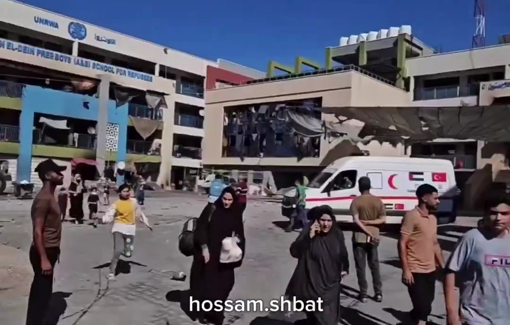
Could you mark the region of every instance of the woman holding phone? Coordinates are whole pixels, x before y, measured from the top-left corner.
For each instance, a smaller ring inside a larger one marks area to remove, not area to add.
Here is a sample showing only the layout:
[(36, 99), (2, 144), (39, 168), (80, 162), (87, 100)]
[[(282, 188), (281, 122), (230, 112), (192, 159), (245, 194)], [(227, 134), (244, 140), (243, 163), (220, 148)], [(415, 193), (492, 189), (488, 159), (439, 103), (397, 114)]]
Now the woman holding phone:
[(305, 227), (290, 248), (291, 255), (299, 260), (288, 287), (287, 295), (302, 301), (306, 305), (307, 301), (317, 301), (322, 298), (322, 310), (306, 313), (307, 317), (311, 324), (322, 325), (336, 325), (340, 319), (340, 297), (341, 281), (344, 276), (348, 274), (349, 266), (348, 254), (343, 233), (336, 225), (336, 221), (332, 209), (328, 206), (320, 206), (309, 211), (311, 222), (310, 227)]

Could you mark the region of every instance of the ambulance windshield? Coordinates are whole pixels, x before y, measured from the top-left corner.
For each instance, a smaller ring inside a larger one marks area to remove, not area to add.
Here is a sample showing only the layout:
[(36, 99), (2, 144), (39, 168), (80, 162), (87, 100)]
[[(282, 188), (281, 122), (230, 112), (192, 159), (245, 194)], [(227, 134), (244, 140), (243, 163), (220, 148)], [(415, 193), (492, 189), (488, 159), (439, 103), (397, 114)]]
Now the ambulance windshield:
[(321, 188), (328, 180), (333, 175), (336, 170), (334, 169), (325, 169), (315, 177), (308, 185), (309, 188)]

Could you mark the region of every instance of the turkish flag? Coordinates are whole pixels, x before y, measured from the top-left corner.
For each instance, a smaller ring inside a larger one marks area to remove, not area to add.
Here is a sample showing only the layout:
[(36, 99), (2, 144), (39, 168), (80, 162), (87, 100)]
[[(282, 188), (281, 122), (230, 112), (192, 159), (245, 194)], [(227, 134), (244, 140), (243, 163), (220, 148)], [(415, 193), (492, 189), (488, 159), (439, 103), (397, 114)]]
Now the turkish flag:
[(433, 182), (440, 182), (442, 183), (447, 182), (447, 173), (432, 173), (432, 178)]

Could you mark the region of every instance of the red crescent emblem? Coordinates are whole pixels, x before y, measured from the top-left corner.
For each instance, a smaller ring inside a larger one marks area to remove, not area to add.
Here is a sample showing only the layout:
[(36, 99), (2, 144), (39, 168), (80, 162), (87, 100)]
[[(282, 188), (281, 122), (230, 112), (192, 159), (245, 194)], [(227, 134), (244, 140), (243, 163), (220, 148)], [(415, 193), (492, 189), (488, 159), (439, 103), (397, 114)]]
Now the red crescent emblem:
[(394, 183), (395, 181), (395, 177), (396, 179), (397, 174), (395, 174), (391, 175), (388, 179), (388, 184), (390, 188), (395, 190), (398, 189), (395, 185)]

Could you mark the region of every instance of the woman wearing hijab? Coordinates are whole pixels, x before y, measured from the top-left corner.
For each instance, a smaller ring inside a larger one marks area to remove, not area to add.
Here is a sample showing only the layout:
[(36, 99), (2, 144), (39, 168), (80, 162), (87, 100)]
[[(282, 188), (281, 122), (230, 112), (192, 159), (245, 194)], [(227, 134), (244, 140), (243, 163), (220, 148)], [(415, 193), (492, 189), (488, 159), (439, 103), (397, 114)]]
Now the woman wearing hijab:
[[(234, 269), (241, 266), (245, 250), (245, 238), (241, 211), (238, 205), (236, 193), (232, 187), (226, 187), (222, 192), (220, 197), (213, 204), (209, 204), (205, 207), (198, 220), (194, 235), (196, 251), (193, 261), (190, 274), (190, 286), (191, 296), (194, 301), (226, 301), (235, 283)], [(237, 261), (233, 262), (227, 262), (221, 259), (224, 248), (224, 239), (234, 237), (233, 233), (238, 239), (237, 243), (242, 252)], [(213, 310), (209, 312), (198, 312), (197, 317), (202, 321), (210, 324), (221, 325), (225, 318), (224, 313)]]
[(76, 174), (73, 178), (68, 190), (70, 201), (70, 205), (69, 216), (75, 219), (79, 224), (83, 223), (84, 214), (83, 205), (84, 194), (86, 190), (82, 183), (81, 174)]
[(313, 324), (320, 325), (336, 325), (340, 319), (340, 298), (341, 280), (348, 273), (349, 267), (348, 253), (343, 233), (336, 225), (336, 221), (332, 209), (328, 206), (321, 206), (310, 210), (309, 214), (312, 224), (303, 230), (290, 248), (291, 255), (299, 260), (288, 287), (287, 295), (304, 302), (309, 301), (317, 301), (320, 297), (323, 301), (321, 311), (307, 313), (308, 320)]

